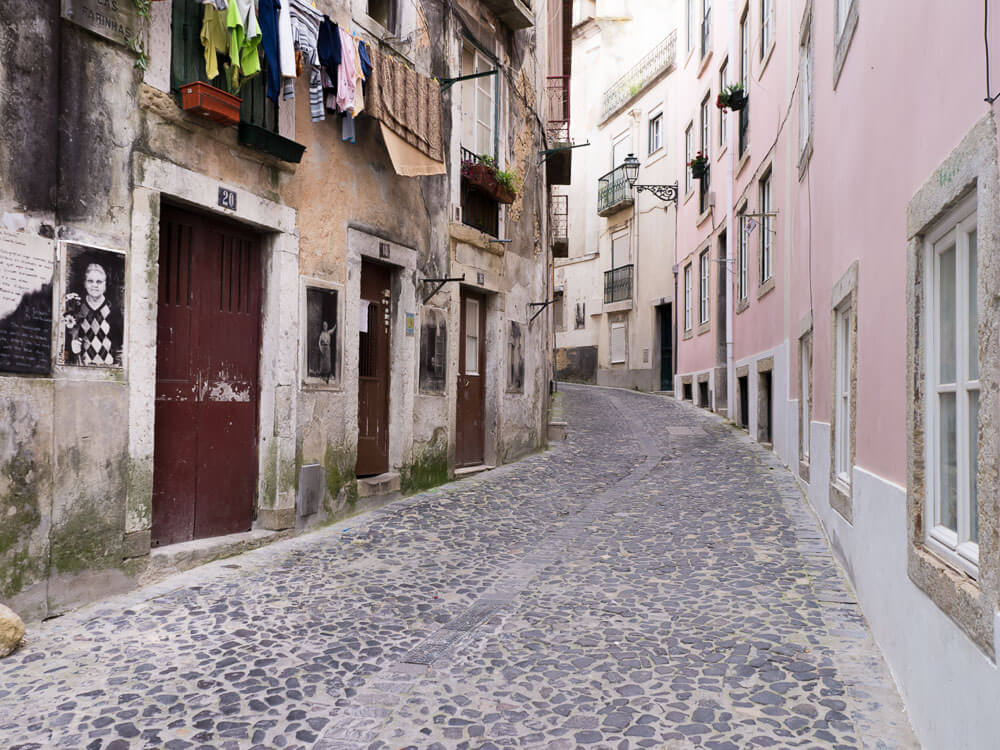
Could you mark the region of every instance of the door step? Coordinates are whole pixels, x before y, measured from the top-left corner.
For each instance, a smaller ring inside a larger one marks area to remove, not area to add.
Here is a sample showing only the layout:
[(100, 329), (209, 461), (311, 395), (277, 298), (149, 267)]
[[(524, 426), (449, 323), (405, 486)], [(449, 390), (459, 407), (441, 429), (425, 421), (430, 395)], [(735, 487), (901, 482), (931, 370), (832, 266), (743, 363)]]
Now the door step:
[(387, 495), (401, 491), (400, 474), (397, 472), (387, 472), (370, 477), (360, 478), (357, 481), (359, 498), (374, 497)]
[(476, 474), (491, 470), (496, 467), (493, 465), (480, 464), (478, 465), (460, 468), (455, 470), (454, 474), (456, 479), (472, 476)]

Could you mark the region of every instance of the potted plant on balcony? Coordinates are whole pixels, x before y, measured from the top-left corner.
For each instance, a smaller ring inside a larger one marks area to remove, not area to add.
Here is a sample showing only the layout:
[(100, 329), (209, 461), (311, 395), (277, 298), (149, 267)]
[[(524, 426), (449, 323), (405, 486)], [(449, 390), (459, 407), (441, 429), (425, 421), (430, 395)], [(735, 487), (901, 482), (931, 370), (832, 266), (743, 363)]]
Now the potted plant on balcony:
[(688, 164), (691, 170), (692, 178), (700, 180), (704, 177), (708, 169), (709, 158), (702, 151), (698, 151)]
[(204, 118), (223, 125), (234, 125), (240, 123), (241, 98), (202, 81), (194, 81), (180, 87), (182, 106), (184, 110), (200, 115)]
[(475, 186), (493, 198), (498, 202), (508, 204), (513, 203), (517, 193), (519, 180), (513, 172), (497, 169), (495, 159), (487, 155), (482, 155), (473, 160), (463, 162), (461, 174), (463, 179)]
[(719, 109), (729, 109), (733, 111), (739, 111), (745, 108), (747, 100), (746, 90), (742, 83), (737, 82), (727, 86), (718, 93), (716, 104)]

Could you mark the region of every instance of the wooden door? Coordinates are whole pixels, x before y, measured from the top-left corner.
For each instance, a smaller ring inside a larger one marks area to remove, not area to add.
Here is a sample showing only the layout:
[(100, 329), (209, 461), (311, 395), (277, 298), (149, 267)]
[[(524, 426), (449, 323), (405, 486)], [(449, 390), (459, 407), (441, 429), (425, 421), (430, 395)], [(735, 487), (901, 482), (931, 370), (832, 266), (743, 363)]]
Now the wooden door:
[(478, 465), (484, 463), (485, 424), (485, 297), (463, 290), (461, 294), (461, 307), (456, 422), (456, 467)]
[(356, 476), (370, 476), (387, 472), (389, 468), (389, 396), (390, 378), (389, 361), (391, 326), (391, 280), (389, 268), (363, 261), (360, 284), (361, 288), (359, 350), (359, 392), (357, 461), (355, 470)]
[(657, 307), (658, 321), (660, 332), (660, 391), (673, 391), (673, 331), (672, 306), (668, 304)]
[(257, 423), (259, 355), (261, 315), (261, 262), (258, 238), (237, 227), (164, 206), (161, 216), (157, 330), (157, 376), (155, 414), (152, 542), (153, 546), (250, 530), (257, 476)]

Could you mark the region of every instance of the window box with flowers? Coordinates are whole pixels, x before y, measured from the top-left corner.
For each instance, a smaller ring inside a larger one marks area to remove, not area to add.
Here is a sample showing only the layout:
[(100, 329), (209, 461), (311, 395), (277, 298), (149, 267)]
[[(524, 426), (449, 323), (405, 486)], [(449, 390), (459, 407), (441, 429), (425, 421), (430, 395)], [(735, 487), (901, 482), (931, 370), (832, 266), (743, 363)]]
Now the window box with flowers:
[(478, 157), (463, 160), (461, 172), (462, 179), (470, 185), (487, 194), (499, 203), (512, 204), (516, 198), (519, 180), (514, 173), (498, 169), (495, 160), (491, 156), (483, 155)]
[(694, 157), (687, 163), (691, 171), (691, 176), (695, 179), (700, 180), (704, 178), (708, 170), (709, 160), (708, 156), (699, 150)]
[(747, 96), (745, 88), (742, 84), (737, 82), (729, 85), (718, 93), (716, 104), (719, 109), (728, 109), (734, 111), (740, 111), (745, 108), (747, 101)]

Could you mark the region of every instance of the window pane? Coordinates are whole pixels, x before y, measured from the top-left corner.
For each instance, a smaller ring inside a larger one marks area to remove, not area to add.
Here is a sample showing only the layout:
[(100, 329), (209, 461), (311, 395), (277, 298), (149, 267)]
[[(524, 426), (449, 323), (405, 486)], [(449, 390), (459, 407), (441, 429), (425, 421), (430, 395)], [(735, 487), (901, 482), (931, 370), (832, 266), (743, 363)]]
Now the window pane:
[(968, 395), (969, 399), (969, 485), (970, 541), (978, 543), (978, 509), (977, 486), (978, 450), (978, 425), (979, 391), (969, 391)]
[(938, 524), (957, 532), (957, 459), (956, 436), (956, 393), (940, 393), (939, 398), (939, 514)]
[(979, 375), (978, 360), (978, 326), (977, 283), (977, 234), (975, 230), (969, 234), (969, 282), (967, 295), (968, 299), (968, 339), (969, 361), (969, 380), (977, 380)]
[(956, 322), (955, 318), (956, 308), (955, 300), (956, 284), (956, 257), (955, 246), (953, 245), (939, 255), (940, 270), (938, 287), (939, 325), (939, 382), (943, 384), (955, 382), (956, 364)]
[(493, 145), (492, 132), (490, 128), (480, 123), (477, 127), (477, 133), (478, 155), (493, 155)]

